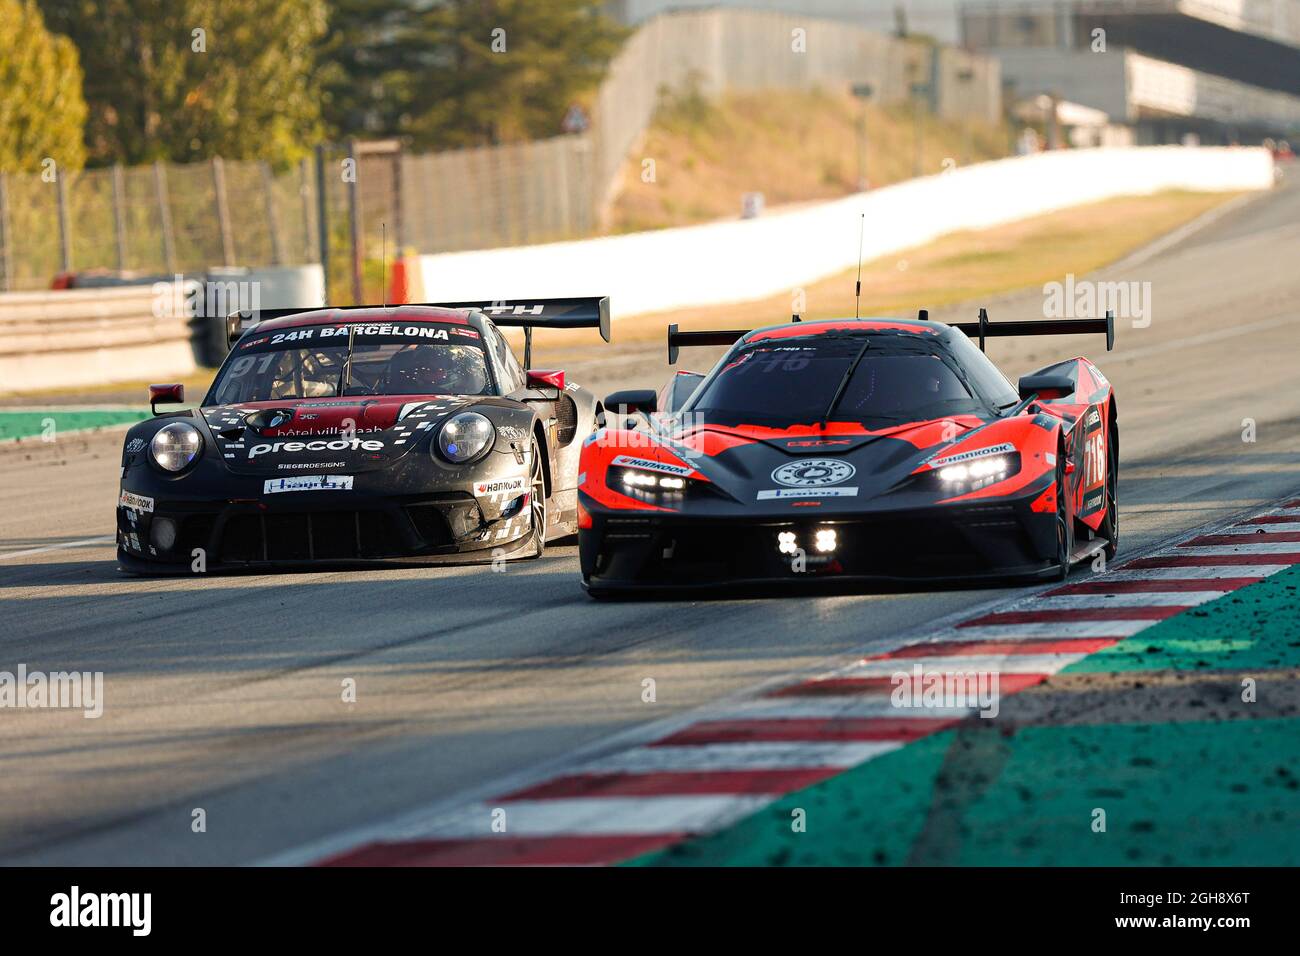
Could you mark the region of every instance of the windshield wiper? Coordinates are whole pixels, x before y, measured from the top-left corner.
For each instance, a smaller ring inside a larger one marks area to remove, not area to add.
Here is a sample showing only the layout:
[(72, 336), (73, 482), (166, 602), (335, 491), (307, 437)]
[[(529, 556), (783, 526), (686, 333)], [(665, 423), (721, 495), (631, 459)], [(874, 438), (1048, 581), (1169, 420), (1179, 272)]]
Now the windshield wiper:
[(338, 397), (344, 396), (346, 389), (350, 387), (351, 381), (352, 360), (356, 325), (349, 325), (347, 350), (336, 393)]
[(853, 376), (870, 345), (870, 339), (866, 338), (840, 382), (832, 398), (821, 419), (820, 427), (824, 430), (830, 417), (842, 399)]

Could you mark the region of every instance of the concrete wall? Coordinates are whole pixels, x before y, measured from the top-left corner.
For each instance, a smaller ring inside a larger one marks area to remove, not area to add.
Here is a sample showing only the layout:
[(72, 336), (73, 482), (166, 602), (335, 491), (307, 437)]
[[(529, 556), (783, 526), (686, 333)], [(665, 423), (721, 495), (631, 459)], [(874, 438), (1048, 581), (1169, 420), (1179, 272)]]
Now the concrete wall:
[(173, 310), (168, 296), (156, 297), (148, 285), (119, 288), (0, 294), (0, 395), (60, 387), (74, 387), (150, 379), (164, 381), (195, 371), (188, 321)]
[(419, 257), (425, 295), (434, 300), (485, 299), (608, 294), (616, 316), (758, 299), (793, 290), (852, 267), (856, 263), (859, 217), (865, 215), (865, 259), (895, 253), (957, 230), (983, 228), (1117, 195), (1147, 194), (1167, 189), (1218, 190), (1266, 189), (1273, 184), (1272, 158), (1264, 149), (1155, 147), (1127, 149), (1065, 150), (975, 165), (869, 192), (758, 218), (549, 245)]

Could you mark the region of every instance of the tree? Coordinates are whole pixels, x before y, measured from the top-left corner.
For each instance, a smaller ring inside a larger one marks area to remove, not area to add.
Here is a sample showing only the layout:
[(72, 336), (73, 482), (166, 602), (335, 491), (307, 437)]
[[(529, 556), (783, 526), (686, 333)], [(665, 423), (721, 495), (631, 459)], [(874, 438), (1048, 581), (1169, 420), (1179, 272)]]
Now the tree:
[(559, 135), (564, 114), (574, 101), (597, 85), (627, 32), (602, 13), (600, 0), (439, 0), (418, 10), (413, 32), (424, 54), (412, 82), (407, 131), (418, 145), (435, 148), (515, 141)]
[(34, 0), (0, 0), (0, 171), (40, 171), (43, 159), (53, 159), (59, 168), (80, 168), (86, 159), (81, 135), (88, 111), (81, 93), (82, 74), (75, 46), (66, 37), (51, 35)]
[(139, 163), (157, 159), (191, 161), (219, 155), (230, 158), (260, 158), (283, 162), (303, 154), (320, 136), (320, 104), (315, 82), (315, 48), (326, 27), (324, 0), (40, 0), (50, 27), (73, 38), (85, 69), (84, 93), (91, 110), (85, 140), (93, 163)]
[(331, 0), (326, 33), (318, 48), (324, 120), (331, 136), (339, 140), (351, 136), (395, 136), (402, 130), (411, 98), (412, 78), (418, 71), (422, 53), (414, 26), (417, 15), (413, 0)]

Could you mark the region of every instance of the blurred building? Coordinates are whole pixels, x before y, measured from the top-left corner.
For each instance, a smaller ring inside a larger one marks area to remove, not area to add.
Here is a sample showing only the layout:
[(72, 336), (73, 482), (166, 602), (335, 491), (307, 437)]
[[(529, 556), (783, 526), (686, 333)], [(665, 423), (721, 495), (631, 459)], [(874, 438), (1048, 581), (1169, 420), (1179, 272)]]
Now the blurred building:
[(709, 7), (756, 9), (846, 21), (876, 32), (918, 34), (996, 56), (1001, 62), (1009, 102), (1043, 103), (1042, 96), (1104, 112), (1109, 129), (1089, 128), (1087, 142), (1166, 143), (1196, 138), (1205, 143), (1256, 142), (1267, 136), (1295, 136), (1300, 130), (1300, 0), (607, 0), (609, 13), (630, 24), (669, 10)]
[(1205, 143), (1256, 142), (1267, 136), (1288, 136), (1300, 129), (1300, 0), (1010, 0), (965, 2), (960, 9), (962, 41), (967, 47), (995, 55), (1001, 63), (1004, 80), (1014, 87), (1012, 99), (1062, 98), (1105, 112), (1113, 124), (1129, 127), (1138, 143), (1170, 143), (1194, 137)]

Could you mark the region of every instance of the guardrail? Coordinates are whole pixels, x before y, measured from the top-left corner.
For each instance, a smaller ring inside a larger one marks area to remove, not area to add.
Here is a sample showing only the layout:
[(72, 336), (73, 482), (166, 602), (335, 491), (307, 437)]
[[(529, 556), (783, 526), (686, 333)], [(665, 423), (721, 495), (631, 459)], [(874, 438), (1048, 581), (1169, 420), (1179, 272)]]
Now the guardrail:
[(953, 231), (984, 228), (1111, 197), (1173, 189), (1220, 191), (1268, 189), (1273, 183), (1273, 157), (1263, 148), (1189, 148), (1174, 146), (1065, 150), (978, 164), (848, 197), (750, 219), (537, 246), (420, 256), (419, 271), (426, 295), (444, 300), (546, 297), (609, 294), (616, 316), (760, 299), (796, 289), (853, 267), (857, 259), (860, 217), (865, 216), (864, 257), (869, 260), (920, 245)]
[(149, 285), (116, 288), (0, 294), (0, 395), (56, 388), (68, 388), (147, 379), (165, 379), (194, 372), (195, 364), (188, 319), (173, 307), (169, 296), (156, 296)]

